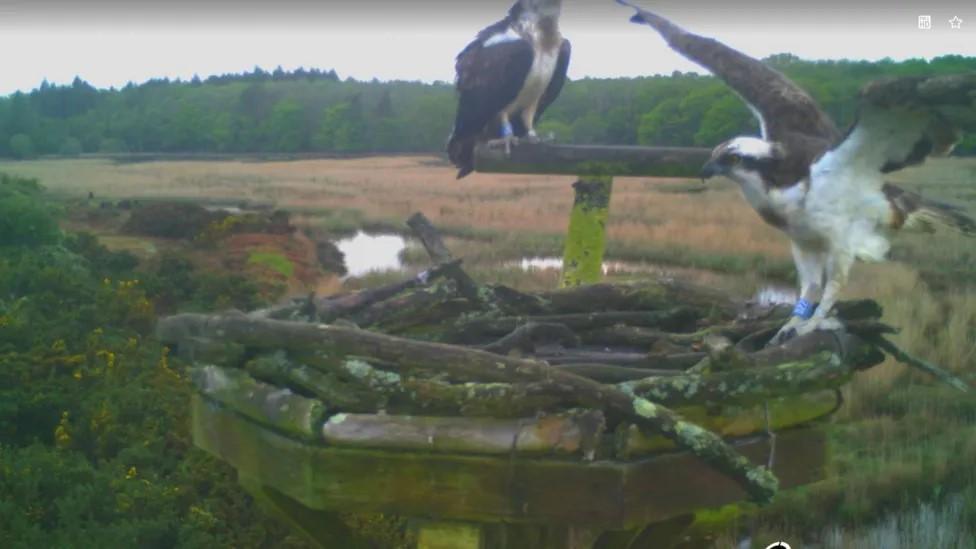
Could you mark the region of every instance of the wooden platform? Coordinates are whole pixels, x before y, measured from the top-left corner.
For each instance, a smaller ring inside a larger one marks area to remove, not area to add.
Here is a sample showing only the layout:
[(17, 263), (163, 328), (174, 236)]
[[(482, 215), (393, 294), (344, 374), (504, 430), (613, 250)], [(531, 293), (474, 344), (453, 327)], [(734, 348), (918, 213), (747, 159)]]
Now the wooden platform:
[[(564, 525), (563, 531), (637, 531), (652, 523), (661, 523), (703, 508), (714, 507), (747, 498), (741, 487), (685, 452), (673, 452), (631, 462), (613, 461), (584, 462), (574, 459), (491, 457), (410, 452), (345, 449), (308, 444), (271, 431), (201, 396), (193, 397), (193, 435), (195, 444), (233, 466), (247, 488), (271, 497), (299, 530), (309, 531), (299, 524), (304, 513), (313, 529), (321, 527), (325, 519), (314, 511), (380, 512), (438, 521), (428, 529), (432, 532), (455, 520), (470, 523), (463, 527), (480, 531), (479, 525), (514, 523), (551, 527)], [(821, 479), (825, 457), (825, 437), (817, 428), (798, 428), (777, 433), (774, 471), (784, 489)], [(769, 454), (768, 438), (761, 436), (735, 442), (736, 449), (757, 463), (765, 463)], [(590, 548), (598, 536), (575, 545)], [(463, 547), (484, 547), (484, 536), (478, 534), (479, 543)], [(464, 539), (464, 534), (453, 530), (451, 539)], [(326, 533), (308, 534), (321, 540)]]

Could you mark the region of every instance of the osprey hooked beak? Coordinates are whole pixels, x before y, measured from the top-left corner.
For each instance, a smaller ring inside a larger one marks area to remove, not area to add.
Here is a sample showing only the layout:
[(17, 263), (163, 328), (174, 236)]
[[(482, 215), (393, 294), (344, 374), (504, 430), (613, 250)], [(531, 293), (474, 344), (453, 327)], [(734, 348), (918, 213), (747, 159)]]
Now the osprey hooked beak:
[(704, 164), (699, 174), (703, 185), (709, 179), (715, 176), (724, 174), (725, 170), (715, 160), (711, 160)]

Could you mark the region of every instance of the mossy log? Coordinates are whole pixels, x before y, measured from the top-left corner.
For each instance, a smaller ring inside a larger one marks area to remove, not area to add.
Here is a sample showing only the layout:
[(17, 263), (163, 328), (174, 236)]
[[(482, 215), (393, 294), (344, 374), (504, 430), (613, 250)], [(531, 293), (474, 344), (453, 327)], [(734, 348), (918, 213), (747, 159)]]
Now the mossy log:
[[(282, 380), (285, 385), (314, 395), (325, 402), (329, 409), (353, 412), (386, 412), (396, 414), (422, 414), (448, 416), (508, 418), (532, 417), (542, 412), (570, 408), (575, 401), (574, 395), (565, 387), (547, 380), (525, 383), (450, 383), (422, 375), (402, 375), (375, 367), (376, 359), (359, 357), (334, 358), (320, 353), (299, 353), (290, 361)], [(258, 358), (248, 364), (249, 369), (256, 363), (281, 363), (279, 356)], [(355, 405), (344, 407), (340, 404), (355, 399)]]
[(603, 433), (605, 422), (600, 411), (583, 411), (576, 413), (553, 415), (532, 419), (504, 420), (489, 418), (429, 417), (417, 416), (338, 414), (328, 419), (322, 427), (322, 436), (327, 443), (342, 447), (423, 451), (447, 453), (470, 453), (488, 455), (574, 455), (592, 458)]
[(556, 345), (562, 347), (578, 347), (581, 339), (570, 329), (563, 324), (536, 322), (529, 322), (515, 328), (512, 332), (496, 341), (480, 348), (485, 351), (497, 354), (507, 354), (512, 351), (520, 351), (524, 353), (536, 352), (537, 347)]
[(713, 288), (692, 284), (669, 278), (660, 278), (631, 283), (617, 284), (603, 283), (539, 293), (538, 297), (546, 304), (549, 314), (559, 314), (613, 311), (656, 310), (673, 308), (677, 302), (684, 307), (708, 313), (714, 313), (728, 319), (732, 319), (742, 305), (727, 295)]
[(579, 375), (603, 383), (617, 383), (641, 379), (651, 376), (665, 376), (680, 375), (680, 371), (668, 370), (659, 370), (600, 364), (577, 363), (579, 364), (571, 364), (553, 365), (557, 369)]
[[(719, 411), (713, 406), (684, 407), (676, 409), (687, 419), (726, 438), (736, 438), (773, 431), (796, 426), (827, 416), (838, 408), (842, 402), (840, 394), (836, 389), (803, 393), (786, 397), (772, 398), (762, 404), (744, 406), (734, 405), (720, 405)], [(672, 442), (658, 435), (643, 432), (634, 424), (621, 424), (614, 434), (614, 458), (619, 459), (633, 459), (676, 448)]]
[(258, 348), (312, 349), (327, 350), (334, 353), (375, 357), (403, 369), (419, 368), (434, 369), (469, 380), (488, 377), (503, 381), (528, 381), (551, 380), (573, 390), (581, 406), (602, 409), (609, 414), (618, 414), (653, 432), (659, 432), (675, 442), (679, 447), (687, 449), (721, 472), (736, 480), (755, 500), (768, 501), (776, 492), (777, 480), (768, 470), (755, 467), (718, 436), (686, 421), (666, 407), (589, 379), (555, 369), (545, 363), (490, 354), (482, 351), (441, 344), (422, 342), (342, 327), (250, 318), (242, 314), (215, 316), (185, 314), (163, 319), (158, 326), (158, 333), (164, 342), (175, 336), (218, 337)]
[(259, 382), (243, 371), (210, 365), (194, 368), (191, 372), (191, 377), (201, 393), (207, 397), (257, 422), (284, 433), (304, 439), (316, 439), (320, 437), (319, 428), (326, 415), (326, 409), (320, 402), (300, 396), (287, 389)]
[(555, 350), (536, 353), (535, 357), (554, 365), (587, 364), (598, 364), (655, 370), (683, 370), (699, 362), (706, 355), (702, 353), (681, 353), (670, 355), (608, 351), (569, 350)]
[(621, 383), (617, 386), (628, 393), (671, 406), (702, 405), (712, 402), (732, 402), (738, 404), (758, 403), (777, 396), (801, 394), (805, 392), (838, 387), (850, 380), (854, 370), (842, 361), (838, 355), (828, 352), (823, 352), (803, 360), (765, 367), (736, 370), (705, 375), (697, 374), (687, 374), (667, 377), (649, 378)]
[(310, 394), (320, 401), (329, 411), (360, 412), (374, 412), (382, 407), (388, 396), (373, 390), (363, 384), (345, 382), (333, 371), (317, 369), (289, 359), (283, 350), (272, 353), (264, 354), (247, 361), (245, 367), (248, 372), (259, 379), (267, 380), (277, 385), (288, 387), (306, 394)]
[(690, 373), (669, 377), (647, 378), (618, 384), (623, 391), (671, 406), (702, 405), (709, 403), (733, 403), (739, 405), (758, 403), (774, 398), (839, 387), (847, 382), (857, 370), (878, 364), (884, 360), (884, 355), (858, 337), (840, 333), (826, 332), (815, 332), (792, 340), (785, 345), (749, 354), (734, 353), (709, 356), (712, 361), (724, 358), (733, 364), (711, 363), (711, 373)]
[(435, 326), (441, 323), (455, 318), (472, 309), (472, 304), (468, 300), (459, 299), (455, 286), (452, 282), (442, 281), (435, 284), (400, 294), (369, 306), (343, 318), (363, 327), (371, 327), (385, 332), (398, 333), (419, 326)]
[(497, 317), (493, 315), (475, 316), (461, 320), (454, 329), (452, 337), (456, 340), (465, 341), (476, 341), (488, 336), (502, 336), (510, 333), (526, 323), (561, 324), (576, 332), (605, 328), (619, 324), (681, 331), (694, 327), (696, 322), (702, 318), (703, 311), (681, 306), (658, 310), (636, 311), (609, 311), (532, 316), (511, 316)]
[(649, 349), (656, 344), (662, 341), (668, 341), (669, 333), (656, 329), (623, 325), (615, 325), (604, 328), (588, 331), (580, 334), (581, 342), (586, 344), (615, 345)]
[(253, 312), (253, 316), (283, 320), (303, 318), (316, 320), (322, 322), (330, 322), (340, 318), (352, 315), (372, 305), (381, 303), (408, 290), (425, 287), (449, 273), (460, 269), (461, 259), (447, 261), (420, 273), (416, 276), (379, 287), (342, 295), (319, 298), (311, 297), (304, 299), (298, 299), (288, 303)]

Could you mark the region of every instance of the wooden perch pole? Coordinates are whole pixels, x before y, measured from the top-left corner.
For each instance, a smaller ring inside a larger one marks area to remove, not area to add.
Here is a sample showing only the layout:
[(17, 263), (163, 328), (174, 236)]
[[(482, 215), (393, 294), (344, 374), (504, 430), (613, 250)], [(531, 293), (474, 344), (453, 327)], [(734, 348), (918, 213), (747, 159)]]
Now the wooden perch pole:
[(481, 146), (475, 150), (475, 170), (484, 173), (503, 173), (569, 175), (591, 175), (661, 177), (696, 177), (702, 165), (709, 159), (711, 151), (706, 148), (618, 146), (536, 144), (521, 143), (511, 149), (511, 155), (506, 157), (504, 151)]
[(609, 213), (609, 206), (612, 189), (612, 177), (607, 175), (582, 176), (573, 185), (575, 194), (574, 203), (571, 213), (563, 255), (562, 273), (560, 287), (572, 287), (599, 282), (602, 275), (602, 265), (606, 243), (606, 226)]
[(475, 153), (475, 171), (491, 173), (550, 174), (578, 174), (579, 180), (573, 184), (575, 195), (564, 251), (561, 287), (573, 287), (600, 281), (606, 241), (606, 230), (613, 176), (694, 176), (711, 155), (709, 149), (699, 148), (597, 146), (535, 144), (520, 144), (512, 149), (510, 154), (484, 146), (477, 147)]

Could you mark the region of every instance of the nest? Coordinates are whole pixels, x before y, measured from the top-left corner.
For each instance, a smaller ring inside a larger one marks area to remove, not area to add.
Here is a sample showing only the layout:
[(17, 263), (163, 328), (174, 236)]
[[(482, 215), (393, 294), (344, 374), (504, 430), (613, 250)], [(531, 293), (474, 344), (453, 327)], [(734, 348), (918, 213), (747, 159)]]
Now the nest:
[(901, 353), (882, 337), (894, 330), (879, 322), (882, 310), (872, 301), (843, 302), (835, 308), (847, 330), (807, 334), (771, 348), (765, 345), (790, 314), (786, 307), (755, 307), (714, 290), (670, 279), (657, 279), (628, 284), (602, 284), (531, 294), (500, 286), (479, 286), (466, 274), (422, 215), (409, 221), (438, 265), (414, 278), (372, 290), (346, 295), (303, 299), (249, 314), (179, 315), (160, 321), (158, 335), (194, 363), (193, 378), (204, 399), (308, 445), (487, 455), (541, 456), (582, 462), (594, 460), (634, 461), (677, 449), (691, 452), (737, 483), (757, 501), (767, 501), (778, 487), (769, 463), (759, 467), (736, 451), (730, 440), (799, 425), (830, 414), (840, 403), (839, 389), (857, 371), (881, 363), (885, 351)]

